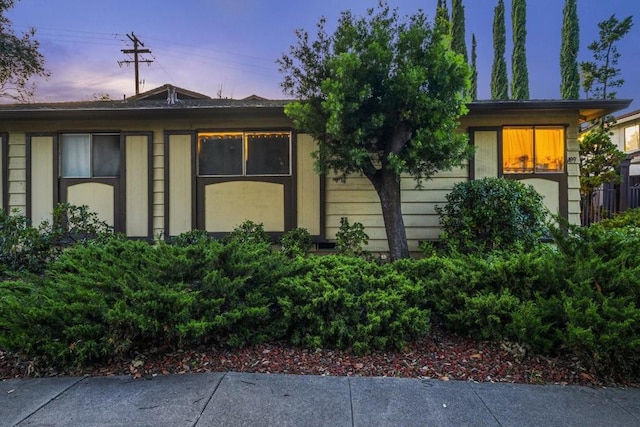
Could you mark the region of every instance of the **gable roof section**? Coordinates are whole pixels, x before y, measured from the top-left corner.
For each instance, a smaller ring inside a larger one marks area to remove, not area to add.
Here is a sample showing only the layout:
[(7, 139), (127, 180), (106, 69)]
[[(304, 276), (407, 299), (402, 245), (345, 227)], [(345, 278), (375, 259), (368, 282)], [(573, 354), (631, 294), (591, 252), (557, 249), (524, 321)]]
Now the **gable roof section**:
[(178, 87), (173, 86), (169, 84), (165, 84), (159, 87), (139, 94), (128, 98), (130, 100), (166, 100), (170, 90), (175, 89), (175, 92), (179, 99), (183, 100), (192, 99), (211, 99), (209, 96)]

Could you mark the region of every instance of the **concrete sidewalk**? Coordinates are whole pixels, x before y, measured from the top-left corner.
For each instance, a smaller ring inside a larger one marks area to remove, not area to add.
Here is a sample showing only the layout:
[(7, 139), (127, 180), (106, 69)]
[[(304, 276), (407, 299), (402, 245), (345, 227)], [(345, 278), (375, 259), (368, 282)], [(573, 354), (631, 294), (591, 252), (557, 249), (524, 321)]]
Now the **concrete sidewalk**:
[(592, 388), (573, 386), (542, 386), (387, 378), (302, 376), (270, 374), (224, 373), (158, 376), (148, 380), (123, 377), (50, 378), (40, 379), (10, 380), (0, 382), (0, 426), (305, 426), (576, 426), (640, 426), (640, 389)]

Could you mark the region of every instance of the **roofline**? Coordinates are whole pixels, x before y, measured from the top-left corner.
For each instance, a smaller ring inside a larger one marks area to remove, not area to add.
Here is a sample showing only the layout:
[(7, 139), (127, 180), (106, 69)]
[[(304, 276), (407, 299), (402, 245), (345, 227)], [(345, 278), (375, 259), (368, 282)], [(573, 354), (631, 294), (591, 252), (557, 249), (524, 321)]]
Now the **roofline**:
[[(91, 119), (100, 118), (107, 119), (132, 118), (156, 116), (166, 117), (168, 115), (179, 117), (227, 112), (244, 112), (283, 113), (283, 107), (293, 100), (272, 100), (243, 102), (242, 100), (231, 100), (217, 103), (218, 100), (204, 100), (205, 105), (191, 105), (187, 100), (174, 105), (168, 105), (162, 102), (145, 105), (144, 101), (98, 101), (86, 103), (76, 103), (70, 102), (43, 104), (15, 104), (0, 106), (0, 119), (32, 120), (45, 119), (59, 119), (73, 115), (73, 119)], [(489, 100), (474, 101), (468, 104), (469, 115), (493, 114), (500, 112), (562, 111), (573, 110), (579, 115), (581, 121), (587, 122), (629, 107), (632, 101), (628, 99), (604, 100), (589, 99), (589, 100), (510, 100), (503, 101)]]

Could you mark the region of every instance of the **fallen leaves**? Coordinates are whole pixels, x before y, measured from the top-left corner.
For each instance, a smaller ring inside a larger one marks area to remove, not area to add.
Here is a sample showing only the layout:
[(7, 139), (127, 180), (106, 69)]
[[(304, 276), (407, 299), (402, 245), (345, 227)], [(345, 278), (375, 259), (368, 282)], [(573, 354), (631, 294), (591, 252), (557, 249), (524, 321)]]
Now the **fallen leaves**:
[(356, 355), (349, 351), (322, 349), (313, 350), (293, 347), (284, 343), (268, 343), (240, 349), (228, 349), (204, 348), (171, 351), (152, 349), (127, 360), (118, 360), (108, 364), (60, 373), (44, 366), (34, 370), (34, 362), (0, 350), (0, 378), (17, 378), (30, 376), (90, 375), (94, 376), (117, 375), (130, 375), (135, 378), (151, 378), (157, 375), (180, 374), (199, 372), (224, 372), (228, 371), (343, 376), (381, 376), (431, 378), (443, 380), (460, 380), (547, 384), (570, 384), (591, 385), (603, 383), (594, 374), (583, 369), (577, 360), (536, 356), (514, 350), (514, 345), (505, 346), (499, 343), (481, 342), (434, 330), (430, 336), (399, 351), (377, 351), (367, 355)]

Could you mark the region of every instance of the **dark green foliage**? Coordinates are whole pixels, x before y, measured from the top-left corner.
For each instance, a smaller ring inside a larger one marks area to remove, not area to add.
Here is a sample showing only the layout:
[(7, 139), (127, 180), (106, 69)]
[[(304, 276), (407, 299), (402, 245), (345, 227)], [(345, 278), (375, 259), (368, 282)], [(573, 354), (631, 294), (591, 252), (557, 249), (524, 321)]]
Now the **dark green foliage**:
[(581, 196), (590, 201), (594, 191), (604, 184), (609, 183), (618, 183), (622, 180), (619, 171), (620, 163), (626, 156), (611, 139), (611, 133), (606, 124), (603, 123), (595, 126), (581, 137), (579, 142), (580, 146), (580, 174)]
[(560, 89), (561, 99), (579, 99), (580, 77), (578, 66), (579, 40), (579, 20), (577, 10), (577, 0), (565, 0), (563, 12), (562, 39), (560, 57), (561, 79), (561, 84)]
[(640, 208), (636, 208), (634, 209), (629, 209), (622, 213), (616, 214), (613, 218), (604, 220), (599, 223), (599, 226), (608, 229), (622, 228), (627, 227), (631, 227), (636, 229), (640, 229)]
[(447, 204), (443, 207), (436, 207), (443, 229), (443, 239), (458, 250), (463, 252), (476, 251), (486, 251), (511, 248), (519, 246), (529, 249), (535, 246), (545, 230), (545, 210), (541, 197), (534, 188), (518, 181), (499, 178), (483, 178), (483, 179), (458, 183), (447, 196)]
[(509, 99), (508, 90), (508, 84), (507, 67), (505, 58), (506, 48), (506, 37), (504, 0), (499, 0), (497, 5), (494, 10), (493, 27), (493, 39), (494, 57), (492, 66), (491, 83), (491, 100), (505, 100)]
[(447, 0), (438, 0), (436, 8), (434, 23), (434, 29), (442, 34), (448, 35), (450, 33), (451, 25), (447, 4)]
[(477, 55), (476, 51), (477, 49), (477, 45), (476, 41), (475, 34), (472, 34), (472, 39), (471, 62), (471, 81), (470, 96), (472, 101), (479, 99), (477, 94), (478, 90), (478, 78), (477, 59)]
[(96, 214), (88, 210), (87, 206), (75, 206), (67, 204), (58, 204), (54, 210), (52, 216), (52, 222), (44, 221), (37, 227), (30, 225), (30, 221), (16, 210), (10, 214), (0, 209), (0, 275), (4, 272), (26, 272), (39, 273), (44, 270), (48, 261), (56, 257), (63, 247), (81, 241), (92, 239), (114, 239), (112, 228), (98, 218)]
[(356, 222), (350, 225), (347, 217), (341, 217), (340, 226), (336, 234), (336, 249), (341, 255), (359, 256), (364, 254), (362, 247), (363, 245), (367, 245), (369, 237), (364, 230), (364, 226), (360, 223)]
[(525, 100), (529, 99), (529, 84), (526, 51), (526, 0), (512, 0), (511, 17), (512, 15), (512, 37), (513, 41), (512, 62), (511, 98), (517, 100)]
[(312, 237), (306, 229), (298, 227), (285, 233), (280, 240), (282, 253), (289, 257), (304, 256), (308, 254), (313, 245)]
[(305, 273), (281, 281), (278, 287), (279, 302), (287, 322), (291, 327), (291, 339), (294, 344), (313, 348), (322, 347), (352, 348), (355, 353), (367, 352), (374, 349), (401, 348), (412, 340), (427, 334), (429, 329), (429, 311), (422, 306), (425, 299), (424, 287), (411, 282), (387, 265), (380, 266), (358, 258), (338, 256), (308, 257)]
[(465, 63), (468, 59), (466, 44), (465, 25), (465, 20), (464, 7), (461, 0), (452, 0), (451, 30), (452, 38), (451, 46), (452, 50), (463, 56)]
[(251, 220), (247, 220), (235, 228), (235, 229), (224, 238), (225, 242), (238, 241), (244, 243), (267, 243), (271, 242), (271, 238), (267, 232), (265, 232), (264, 227), (262, 223), (255, 223)]

